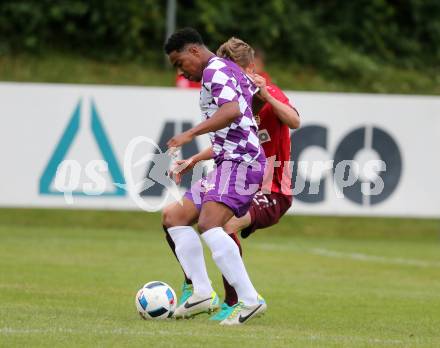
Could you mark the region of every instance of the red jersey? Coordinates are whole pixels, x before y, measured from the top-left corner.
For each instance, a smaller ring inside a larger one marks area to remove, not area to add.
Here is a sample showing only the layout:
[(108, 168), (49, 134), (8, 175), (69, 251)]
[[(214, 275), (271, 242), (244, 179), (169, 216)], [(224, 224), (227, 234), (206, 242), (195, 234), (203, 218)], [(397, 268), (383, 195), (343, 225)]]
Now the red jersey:
[[(262, 192), (276, 192), (291, 195), (291, 169), (288, 164), (290, 160), (291, 150), (290, 131), (288, 126), (280, 121), (274, 112), (271, 104), (265, 103), (258, 114), (255, 116), (259, 129), (258, 135), (268, 161), (265, 177), (263, 181), (262, 188)], [(270, 84), (266, 86), (269, 94), (279, 101), (285, 104), (293, 107), (290, 103), (286, 95), (274, 84)]]
[(176, 87), (183, 88), (196, 88), (200, 89), (201, 85), (201, 82), (191, 81), (187, 79), (182, 75), (177, 75), (176, 78)]
[(262, 71), (262, 72), (257, 73), (264, 78), (266, 82), (266, 85), (272, 85), (272, 83), (270, 75), (266, 72)]

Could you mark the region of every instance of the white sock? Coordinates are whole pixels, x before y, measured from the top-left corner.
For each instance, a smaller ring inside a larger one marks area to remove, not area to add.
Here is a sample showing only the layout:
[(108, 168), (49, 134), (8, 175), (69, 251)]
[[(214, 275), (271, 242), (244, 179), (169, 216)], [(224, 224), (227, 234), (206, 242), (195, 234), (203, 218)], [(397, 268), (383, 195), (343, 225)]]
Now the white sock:
[(213, 259), (224, 276), (235, 289), (239, 300), (244, 302), (247, 305), (254, 305), (258, 303), (258, 295), (250, 280), (239, 252), (238, 246), (235, 243), (226, 233), (221, 227), (216, 227), (202, 233), (202, 237), (212, 252)]
[(191, 280), (193, 284), (195, 294), (205, 297), (209, 297), (213, 290), (207, 272), (203, 251), (203, 247), (199, 236), (192, 226), (177, 226), (175, 227), (168, 228), (168, 232), (175, 244), (175, 251), (181, 265), (186, 274)]

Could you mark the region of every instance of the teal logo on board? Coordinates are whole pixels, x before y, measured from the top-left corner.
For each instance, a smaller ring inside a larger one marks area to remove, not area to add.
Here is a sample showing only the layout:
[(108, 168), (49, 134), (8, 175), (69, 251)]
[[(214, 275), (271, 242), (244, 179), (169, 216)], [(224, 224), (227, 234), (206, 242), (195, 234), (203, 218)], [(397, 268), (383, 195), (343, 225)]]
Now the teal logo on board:
[[(90, 108), (91, 117), (90, 120), (90, 126), (92, 133), (100, 151), (101, 156), (106, 163), (108, 168), (108, 172), (112, 180), (114, 187), (113, 191), (107, 191), (97, 194), (88, 194), (83, 191), (76, 190), (71, 192), (72, 195), (83, 196), (124, 196), (126, 193), (123, 187), (125, 180), (117, 161), (108, 136), (106, 133), (95, 104), (91, 99)], [(75, 139), (81, 126), (81, 120), (82, 100), (79, 100), (73, 112), (68, 124), (63, 133), (40, 179), (39, 188), (39, 193), (43, 195), (62, 195), (66, 192), (51, 189), (51, 183), (55, 180), (59, 166), (63, 161), (68, 151)]]

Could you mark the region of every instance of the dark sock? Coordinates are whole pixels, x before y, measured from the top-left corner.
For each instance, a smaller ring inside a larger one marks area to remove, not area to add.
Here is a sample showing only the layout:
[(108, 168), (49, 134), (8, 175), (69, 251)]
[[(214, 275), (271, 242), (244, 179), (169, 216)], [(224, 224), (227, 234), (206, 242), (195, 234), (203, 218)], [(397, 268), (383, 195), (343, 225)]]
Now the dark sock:
[[(166, 227), (164, 226), (163, 225), (163, 230), (164, 230), (167, 242), (176, 258), (179, 261), (175, 251), (175, 244), (168, 232)], [(185, 281), (188, 284), (192, 284), (192, 281), (190, 280), (182, 269), (183, 273), (184, 273)], [(180, 266), (180, 261), (179, 264)]]
[[(238, 299), (237, 294), (235, 290), (228, 282), (224, 276), (223, 277), (223, 281), (225, 292), (225, 298), (224, 302), (229, 306), (231, 306), (235, 305), (238, 301)], [(228, 235), (232, 238), (239, 248), (240, 254), (242, 257), (242, 251), (240, 242), (235, 232), (231, 234)]]

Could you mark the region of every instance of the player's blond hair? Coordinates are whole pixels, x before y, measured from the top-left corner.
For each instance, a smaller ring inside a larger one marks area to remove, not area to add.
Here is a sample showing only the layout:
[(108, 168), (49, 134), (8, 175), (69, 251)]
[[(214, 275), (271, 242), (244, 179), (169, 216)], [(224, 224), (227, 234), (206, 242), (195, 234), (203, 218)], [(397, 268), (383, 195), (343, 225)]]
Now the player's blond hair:
[(243, 41), (237, 38), (231, 37), (230, 39), (221, 45), (218, 49), (216, 53), (218, 57), (229, 59), (234, 62), (242, 68), (248, 67), (254, 60), (254, 49), (250, 45)]

